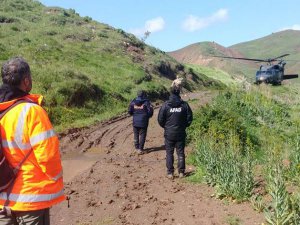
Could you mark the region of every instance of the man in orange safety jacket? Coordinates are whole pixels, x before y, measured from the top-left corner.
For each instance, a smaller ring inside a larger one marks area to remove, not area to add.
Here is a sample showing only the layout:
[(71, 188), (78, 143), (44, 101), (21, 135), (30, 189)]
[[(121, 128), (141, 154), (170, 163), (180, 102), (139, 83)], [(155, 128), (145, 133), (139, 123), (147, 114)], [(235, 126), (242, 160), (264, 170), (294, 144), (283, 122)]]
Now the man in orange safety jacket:
[(3, 84), (0, 88), (0, 112), (2, 112), (18, 100), (22, 99), (26, 100), (15, 106), (6, 113), (1, 120), (1, 127), (2, 149), (7, 160), (12, 167), (17, 167), (27, 154), (29, 155), (22, 164), (16, 178), (8, 189), (0, 192), (0, 225), (23, 225), (27, 224), (34, 225), (50, 225), (49, 208), (65, 199), (63, 188), (62, 168), (59, 147), (59, 142), (46, 112), (41, 106), (43, 96), (30, 94), (32, 86), (31, 72), (28, 64), (22, 57), (17, 57), (9, 60), (2, 65), (1, 72)]

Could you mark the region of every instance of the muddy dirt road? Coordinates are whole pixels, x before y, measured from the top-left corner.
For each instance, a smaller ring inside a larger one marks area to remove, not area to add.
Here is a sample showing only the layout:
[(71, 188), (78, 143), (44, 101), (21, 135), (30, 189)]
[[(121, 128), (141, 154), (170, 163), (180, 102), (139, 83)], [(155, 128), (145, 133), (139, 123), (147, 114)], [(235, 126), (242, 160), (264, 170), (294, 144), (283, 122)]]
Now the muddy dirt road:
[[(170, 180), (166, 178), (165, 157), (163, 131), (157, 123), (157, 117), (158, 109), (156, 109), (153, 117), (150, 121), (145, 147), (149, 152), (143, 155), (138, 155), (134, 152), (133, 143), (133, 135), (131, 117), (124, 116), (89, 128), (71, 130), (60, 136), (63, 160), (65, 187), (65, 192), (70, 196), (69, 207), (67, 201), (52, 208), (51, 213), (52, 225), (100, 225), (109, 224), (116, 225), (123, 224), (138, 225), (142, 224), (187, 225), (217, 225), (230, 224), (229, 221), (241, 221), (235, 224), (251, 225), (262, 224), (263, 216), (255, 212), (248, 203), (236, 204), (221, 201), (210, 197), (214, 193), (213, 189), (204, 184), (198, 185), (191, 184), (183, 179)], [(210, 101), (212, 96), (210, 92), (190, 93), (184, 99), (194, 99), (191, 103), (193, 108), (197, 107)], [(192, 172), (193, 168), (187, 164), (187, 172)]]

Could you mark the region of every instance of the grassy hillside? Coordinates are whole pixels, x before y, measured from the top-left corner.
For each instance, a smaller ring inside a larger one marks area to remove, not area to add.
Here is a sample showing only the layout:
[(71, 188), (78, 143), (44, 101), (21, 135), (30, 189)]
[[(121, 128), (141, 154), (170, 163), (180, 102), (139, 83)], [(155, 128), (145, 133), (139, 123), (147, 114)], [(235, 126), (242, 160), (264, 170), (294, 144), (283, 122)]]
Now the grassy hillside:
[[(217, 68), (225, 71), (233, 76), (246, 76), (251, 83), (255, 80), (255, 74), (261, 64), (249, 61), (217, 58), (209, 57), (213, 55), (235, 57), (257, 58), (264, 59), (273, 58), (287, 53), (291, 54), (283, 59), (287, 62), (285, 69), (286, 74), (300, 73), (300, 31), (290, 30), (280, 32), (274, 33), (268, 36), (255, 40), (234, 45), (228, 48), (219, 45), (213, 42), (206, 42), (196, 43), (170, 53), (169, 54), (180, 62), (189, 64), (202, 65), (213, 68)], [(300, 83), (300, 79), (296, 79), (289, 83), (295, 84)]]
[(237, 79), (226, 72), (222, 70), (215, 68), (206, 67), (193, 64), (187, 64), (187, 66), (191, 68), (198, 73), (199, 73), (212, 79), (214, 79), (220, 81), (227, 86), (232, 87), (233, 87), (240, 83)]
[[(284, 31), (278, 32), (259, 39), (230, 46), (229, 49), (241, 52), (244, 56), (252, 58), (259, 58), (264, 59), (273, 58), (285, 54), (291, 54), (283, 59), (287, 61), (286, 70), (287, 73), (300, 73), (300, 31), (292, 30), (286, 30)], [(296, 82), (300, 82), (299, 79), (295, 79)]]
[(34, 82), (33, 93), (40, 93), (45, 96), (47, 108), (54, 123), (57, 127), (80, 126), (99, 120), (111, 117), (125, 110), (128, 103), (135, 95), (138, 89), (145, 89), (152, 100), (162, 99), (167, 96), (167, 90), (172, 80), (179, 76), (186, 78), (187, 82), (186, 88), (190, 90), (213, 84), (218, 86), (217, 82), (208, 83), (192, 71), (187, 69), (163, 52), (145, 44), (134, 36), (123, 31), (95, 21), (88, 17), (81, 17), (72, 9), (67, 10), (54, 7), (46, 7), (37, 1), (29, 0), (1, 0), (0, 5), (0, 63), (14, 56), (23, 56), (31, 66)]
[(240, 43), (229, 47), (229, 49), (235, 50), (240, 52), (245, 56), (253, 58), (257, 57), (266, 58), (270, 58), (278, 56), (283, 54), (288, 53), (292, 55), (299, 54), (300, 42), (300, 31), (292, 30), (284, 30), (286, 31), (277, 32), (262, 38), (247, 42)]
[(197, 65), (213, 68), (216, 68), (225, 71), (235, 78), (240, 79), (240, 77), (247, 77), (250, 82), (253, 82), (255, 77), (253, 74), (255, 74), (257, 65), (252, 62), (246, 61), (225, 59), (214, 57), (212, 56), (223, 56), (240, 57), (244, 57), (240, 52), (226, 48), (214, 42), (201, 42), (190, 45), (186, 47), (173, 52), (169, 52), (169, 55), (173, 57), (177, 60), (182, 63)]

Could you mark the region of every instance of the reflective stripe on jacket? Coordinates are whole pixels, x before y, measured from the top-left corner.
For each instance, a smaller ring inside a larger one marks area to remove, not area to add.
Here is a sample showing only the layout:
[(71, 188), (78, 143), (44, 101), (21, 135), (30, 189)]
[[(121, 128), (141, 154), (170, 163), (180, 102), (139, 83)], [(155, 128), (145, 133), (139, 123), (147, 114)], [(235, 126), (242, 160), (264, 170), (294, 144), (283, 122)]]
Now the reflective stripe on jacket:
[[(33, 102), (31, 103), (21, 103), (10, 110), (1, 120), (1, 134), (4, 153), (11, 166), (16, 167), (29, 151), (33, 149), (28, 158), (23, 164), (20, 169), (15, 180), (12, 190), (9, 196), (9, 206), (12, 210), (19, 211), (26, 211), (37, 210), (50, 207), (55, 204), (65, 199), (63, 188), (62, 170), (58, 138), (55, 133), (47, 114), (44, 109), (40, 106), (42, 101), (42, 96), (38, 95), (29, 95), (23, 98)], [(0, 111), (4, 110), (16, 101), (16, 100), (0, 103)], [(8, 195), (5, 191), (0, 194), (0, 207), (1, 209)]]

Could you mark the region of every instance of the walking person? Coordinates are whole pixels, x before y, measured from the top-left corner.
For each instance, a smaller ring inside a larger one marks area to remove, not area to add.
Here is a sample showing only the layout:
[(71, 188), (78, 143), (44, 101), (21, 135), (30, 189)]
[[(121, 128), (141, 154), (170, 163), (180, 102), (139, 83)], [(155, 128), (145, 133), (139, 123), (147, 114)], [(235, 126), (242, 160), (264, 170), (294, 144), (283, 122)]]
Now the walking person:
[(134, 145), (136, 150), (138, 154), (143, 154), (145, 141), (146, 139), (149, 120), (153, 115), (153, 108), (150, 102), (146, 97), (146, 93), (142, 90), (138, 91), (137, 96), (134, 100), (132, 100), (128, 108), (128, 113), (133, 116), (133, 125), (134, 141)]
[(178, 159), (178, 168), (179, 178), (184, 177), (185, 171), (185, 151), (184, 153), (186, 138), (186, 128), (192, 123), (193, 117), (192, 111), (188, 103), (182, 100), (180, 96), (180, 87), (175, 84), (173, 84), (170, 91), (171, 94), (168, 101), (165, 102), (161, 107), (159, 111), (158, 118), (158, 122), (161, 127), (164, 128), (164, 132), (166, 153), (166, 157), (167, 177), (173, 180), (174, 176), (174, 149), (176, 148)]
[(29, 93), (32, 88), (32, 79), (29, 65), (22, 57), (16, 57), (11, 59), (4, 63), (1, 69), (2, 80), (3, 84), (0, 88), (0, 113), (9, 109), (1, 119), (1, 131), (2, 151), (9, 164), (14, 168), (20, 167), (14, 180), (9, 184), (8, 188), (0, 192), (0, 225), (50, 225), (49, 208), (65, 199), (63, 188), (62, 170), (58, 138), (54, 131), (47, 114), (41, 105), (43, 96)]

